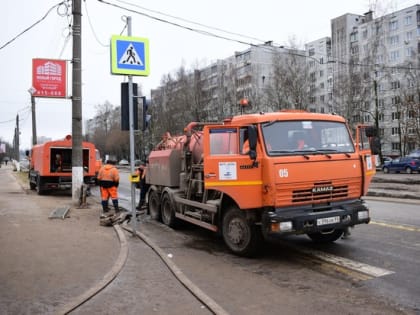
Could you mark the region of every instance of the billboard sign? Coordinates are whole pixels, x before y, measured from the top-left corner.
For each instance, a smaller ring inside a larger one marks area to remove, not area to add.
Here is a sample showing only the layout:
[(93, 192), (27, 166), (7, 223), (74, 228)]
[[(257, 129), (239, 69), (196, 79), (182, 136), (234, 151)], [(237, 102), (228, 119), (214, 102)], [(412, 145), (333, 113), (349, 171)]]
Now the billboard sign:
[(59, 98), (67, 98), (67, 64), (66, 60), (42, 59), (32, 59), (32, 96), (36, 97)]

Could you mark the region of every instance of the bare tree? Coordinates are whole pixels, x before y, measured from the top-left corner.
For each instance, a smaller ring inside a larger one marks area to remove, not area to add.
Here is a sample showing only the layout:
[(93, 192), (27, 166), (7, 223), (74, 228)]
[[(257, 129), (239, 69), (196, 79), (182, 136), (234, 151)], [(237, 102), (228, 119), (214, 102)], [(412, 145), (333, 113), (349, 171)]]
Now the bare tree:
[(310, 92), (310, 76), (308, 68), (306, 64), (306, 55), (301, 51), (294, 47), (283, 51), (278, 51), (274, 52), (272, 61), (273, 65), (272, 79), (266, 91), (266, 97), (268, 101), (268, 105), (272, 110), (289, 109), (299, 109), (306, 110), (309, 104)]

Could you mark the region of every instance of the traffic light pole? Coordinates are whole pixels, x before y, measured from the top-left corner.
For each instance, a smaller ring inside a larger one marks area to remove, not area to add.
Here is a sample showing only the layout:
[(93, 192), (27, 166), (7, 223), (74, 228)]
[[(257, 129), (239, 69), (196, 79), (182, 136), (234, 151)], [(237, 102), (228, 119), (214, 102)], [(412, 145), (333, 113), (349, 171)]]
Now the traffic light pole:
[[(134, 163), (135, 157), (134, 150), (135, 152), (134, 133), (134, 117), (133, 113), (134, 109), (133, 98), (134, 93), (133, 92), (133, 80), (132, 75), (128, 75), (128, 87), (129, 119), (129, 126), (130, 148), (130, 170), (131, 174), (135, 174)], [(131, 212), (132, 216), (131, 220), (132, 224), (133, 235), (136, 235), (137, 224), (136, 211), (135, 183), (131, 181)], [(132, 35), (131, 21), (131, 17), (129, 15), (127, 18), (127, 29), (128, 37)]]

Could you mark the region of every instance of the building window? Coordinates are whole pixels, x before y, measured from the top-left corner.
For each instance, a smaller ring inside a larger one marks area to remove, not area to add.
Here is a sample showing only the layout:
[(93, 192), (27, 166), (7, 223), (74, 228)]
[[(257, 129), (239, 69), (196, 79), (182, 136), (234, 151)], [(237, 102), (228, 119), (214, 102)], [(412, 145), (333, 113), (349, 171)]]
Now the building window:
[(412, 57), (413, 55), (413, 51), (412, 47), (409, 47), (405, 48), (405, 56), (408, 57)]
[(356, 46), (352, 46), (350, 49), (350, 52), (352, 55), (360, 53), (359, 52), (359, 46), (355, 45)]
[(320, 57), (319, 62), (321, 64), (325, 63), (323, 61), (323, 57)]
[(367, 54), (369, 53), (369, 49), (370, 49), (369, 43), (368, 43), (364, 45), (363, 46), (363, 51), (366, 55)]
[(400, 133), (400, 128), (398, 127), (393, 127), (391, 130), (391, 134), (394, 135), (399, 135)]
[(385, 133), (384, 128), (380, 128), (379, 131), (379, 135), (382, 139), (384, 137)]
[(354, 32), (350, 34), (350, 42), (353, 42), (358, 40), (358, 32)]
[(392, 82), (391, 83), (391, 89), (399, 89), (400, 87), (400, 82), (398, 81), (394, 81)]
[(311, 72), (313, 73), (310, 73), (310, 80), (313, 81), (311, 82), (316, 81), (316, 76), (315, 72)]
[(384, 114), (383, 113), (379, 113), (378, 118), (379, 121), (384, 121)]
[(404, 18), (404, 25), (409, 26), (407, 25), (411, 25), (412, 21), (412, 16), (410, 15), (406, 16)]
[(394, 142), (392, 144), (392, 150), (395, 151), (400, 150), (400, 143)]
[(397, 46), (399, 43), (399, 36), (397, 35), (393, 36), (391, 36), (390, 39), (390, 45), (395, 46)]
[(416, 111), (412, 110), (409, 110), (408, 113), (408, 118), (411, 119), (415, 119), (416, 117)]
[(389, 24), (389, 29), (390, 31), (394, 31), (398, 29), (398, 21), (396, 20), (392, 20), (394, 21), (390, 21)]
[(415, 82), (416, 81), (412, 80), (409, 79), (407, 83), (409, 88), (411, 88), (415, 87)]
[(401, 113), (399, 112), (392, 112), (392, 120), (395, 120), (400, 119)]
[(311, 56), (315, 55), (315, 49), (314, 48), (310, 48), (309, 51), (309, 56)]
[(400, 96), (395, 96), (391, 98), (391, 101), (392, 105), (397, 105), (401, 103), (401, 99)]
[(410, 30), (409, 32), (406, 32), (405, 39), (407, 41), (411, 41), (413, 38), (413, 34)]
[(320, 97), (320, 102), (324, 103), (325, 101), (325, 97), (326, 96), (322, 95)]
[(393, 51), (390, 54), (390, 61), (393, 62), (397, 62), (399, 59), (399, 51), (397, 50)]
[(323, 77), (324, 73), (324, 71), (322, 70), (320, 70), (319, 75), (321, 77)]
[(362, 32), (362, 37), (363, 39), (367, 39), (368, 35), (368, 30), (367, 29), (363, 29)]

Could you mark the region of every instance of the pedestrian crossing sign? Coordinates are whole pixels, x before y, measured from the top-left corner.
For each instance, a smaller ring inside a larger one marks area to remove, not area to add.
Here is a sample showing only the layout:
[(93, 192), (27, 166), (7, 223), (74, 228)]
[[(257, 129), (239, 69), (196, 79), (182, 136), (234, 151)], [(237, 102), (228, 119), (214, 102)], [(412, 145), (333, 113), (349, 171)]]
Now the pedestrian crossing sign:
[(113, 35), (111, 39), (111, 74), (121, 75), (148, 76), (150, 72), (149, 63), (149, 43), (148, 39), (136, 37)]

